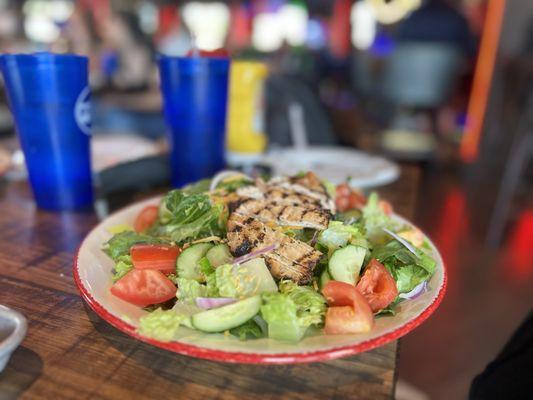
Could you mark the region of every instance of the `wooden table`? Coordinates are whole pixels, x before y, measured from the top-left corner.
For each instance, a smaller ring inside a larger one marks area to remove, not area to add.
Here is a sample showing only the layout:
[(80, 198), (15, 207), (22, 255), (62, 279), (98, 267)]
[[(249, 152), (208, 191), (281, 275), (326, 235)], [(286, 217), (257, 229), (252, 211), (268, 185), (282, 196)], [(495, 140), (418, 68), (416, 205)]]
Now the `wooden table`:
[[(290, 366), (233, 365), (195, 359), (164, 351), (132, 339), (104, 322), (84, 304), (78, 293), (71, 274), (73, 255), (82, 239), (97, 222), (96, 215), (89, 213), (52, 213), (36, 210), (26, 183), (0, 183), (0, 303), (20, 311), (28, 318), (29, 326), (27, 337), (13, 355), (6, 369), (0, 376), (0, 399), (77, 399), (159, 399), (172, 398), (195, 399), (243, 399), (247, 398), (290, 399), (391, 399), (394, 392), (398, 342), (355, 356), (329, 362)], [(418, 168), (408, 167), (403, 169), (402, 179), (380, 191), (395, 204), (399, 213), (412, 217), (418, 182)]]

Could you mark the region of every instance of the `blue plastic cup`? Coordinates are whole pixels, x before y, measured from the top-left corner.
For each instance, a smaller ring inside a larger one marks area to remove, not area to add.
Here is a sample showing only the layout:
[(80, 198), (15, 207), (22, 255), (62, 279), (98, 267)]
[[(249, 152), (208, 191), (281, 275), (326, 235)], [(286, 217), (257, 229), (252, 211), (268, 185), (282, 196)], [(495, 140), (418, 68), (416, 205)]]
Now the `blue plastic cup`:
[(76, 55), (60, 55), (48, 53), (35, 54), (8, 54), (0, 56), (0, 66), (4, 79), (8, 98), (28, 170), (30, 182), (37, 205), (41, 208), (51, 210), (75, 210), (89, 208), (93, 203), (93, 192), (90, 159), (90, 118), (88, 76), (88, 58)]
[(170, 157), (172, 172), (172, 184), (177, 187), (211, 176), (225, 167), (225, 136), (226, 114), (228, 95), (228, 81), (230, 62), (228, 58), (210, 58), (192, 57), (188, 58), (161, 56), (159, 60), (159, 66), (164, 116), (169, 129)]

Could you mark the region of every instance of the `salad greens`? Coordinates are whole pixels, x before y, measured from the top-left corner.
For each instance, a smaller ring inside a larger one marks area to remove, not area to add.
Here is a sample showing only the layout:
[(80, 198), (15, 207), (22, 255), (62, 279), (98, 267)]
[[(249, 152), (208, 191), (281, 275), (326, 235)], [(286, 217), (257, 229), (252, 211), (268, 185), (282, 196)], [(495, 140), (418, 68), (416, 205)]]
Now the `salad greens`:
[(225, 219), (224, 206), (221, 204), (214, 204), (206, 193), (197, 193), (193, 194), (186, 191), (177, 189), (171, 191), (162, 199), (159, 210), (159, 217), (158, 224), (152, 228), (150, 233), (156, 236), (167, 238), (178, 244), (182, 244), (188, 241), (211, 236), (215, 236), (223, 234), (225, 227)]
[(188, 317), (186, 315), (177, 313), (172, 310), (163, 310), (159, 308), (152, 312), (140, 318), (140, 325), (138, 329), (139, 333), (163, 341), (169, 341), (173, 339), (178, 329)]
[[(153, 248), (170, 246), (175, 258), (155, 273), (171, 289), (169, 296), (144, 308), (152, 311), (140, 318), (139, 333), (164, 341), (175, 340), (181, 327), (208, 332), (224, 331), (242, 340), (247, 340), (265, 337), (292, 342), (300, 341), (308, 332), (328, 326), (329, 315), (327, 302), (321, 291), (331, 280), (358, 287), (372, 258), (377, 260), (383, 274), (388, 275), (391, 296), (386, 303), (372, 309), (375, 316), (395, 315), (398, 303), (405, 301), (399, 294), (406, 294), (430, 279), (436, 269), (436, 262), (429, 254), (430, 246), (420, 231), (410, 231), (388, 215), (376, 193), (372, 193), (364, 206), (335, 213), (328, 210), (326, 220), (321, 229), (307, 225), (282, 224), (274, 227), (276, 233), (302, 243), (312, 252), (320, 251), (307, 281), (297, 283), (287, 278), (275, 279), (272, 264), (265, 262), (265, 253), (258, 250), (234, 260), (226, 231), (230, 202), (235, 200), (240, 187), (253, 184), (248, 178), (232, 178), (220, 181), (214, 191), (209, 191), (210, 180), (203, 180), (182, 189), (171, 190), (162, 199), (158, 207), (157, 218), (144, 233), (117, 229), (102, 249), (115, 263), (112, 273), (113, 286), (123, 283), (134, 268), (140, 268), (130, 254), (130, 249), (137, 244), (154, 244)], [(401, 243), (384, 232), (384, 228), (403, 235), (409, 240), (416, 241), (416, 254), (412, 253)], [(321, 185), (331, 198), (335, 197), (336, 187), (327, 181), (321, 181)], [(280, 243), (270, 243), (267, 252), (277, 249)], [(296, 178), (310, 179), (306, 173)], [(223, 200), (228, 195), (232, 200)]]
[(362, 219), (368, 240), (374, 243), (380, 243), (386, 240), (386, 235), (382, 228), (387, 228), (393, 231), (397, 230), (396, 225), (392, 220), (383, 210), (380, 206), (378, 194), (373, 191), (368, 198), (367, 204), (361, 209), (362, 213)]
[(113, 282), (115, 282), (121, 278), (129, 272), (133, 267), (132, 261), (130, 255), (122, 255), (117, 258), (117, 262), (114, 267), (113, 280)]
[(276, 340), (299, 341), (304, 335), (308, 327), (312, 325), (320, 326), (323, 323), (326, 310), (326, 302), (325, 298), (311, 287), (297, 285), (291, 281), (280, 281), (280, 293), (271, 293), (263, 295), (264, 304), (261, 308), (261, 314), (263, 318), (268, 324), (268, 336)]
[(119, 261), (120, 257), (129, 255), (130, 249), (133, 245), (143, 243), (153, 244), (156, 243), (164, 243), (161, 239), (149, 235), (137, 233), (133, 231), (123, 231), (114, 235), (109, 241), (104, 244), (103, 251), (116, 262)]
[(389, 271), (396, 281), (397, 286), (399, 293), (405, 293), (409, 292), (422, 282), (428, 280), (434, 272), (436, 265), (436, 261), (423, 251), (418, 249), (416, 256), (407, 249), (398, 241), (392, 240), (386, 244), (375, 248), (372, 253), (372, 257), (381, 262)]

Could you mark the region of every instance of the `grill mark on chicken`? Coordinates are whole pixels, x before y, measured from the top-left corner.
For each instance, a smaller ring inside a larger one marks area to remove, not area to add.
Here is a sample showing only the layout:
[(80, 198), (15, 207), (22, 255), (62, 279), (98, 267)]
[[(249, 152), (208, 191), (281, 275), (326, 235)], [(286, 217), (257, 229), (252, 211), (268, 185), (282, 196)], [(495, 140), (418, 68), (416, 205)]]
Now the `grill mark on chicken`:
[[(269, 227), (259, 220), (241, 215), (233, 212), (228, 220), (228, 244), (233, 255), (237, 257), (266, 247), (274, 244), (278, 244), (277, 248), (263, 256), (273, 276), (279, 279), (288, 278), (299, 284), (306, 284), (311, 281), (314, 268), (323, 254), (305, 243), (299, 241)], [(240, 226), (241, 230), (236, 229)]]
[(249, 216), (253, 216), (264, 222), (268, 223), (272, 222), (282, 226), (296, 226), (317, 229), (326, 229), (331, 215), (328, 211), (315, 206), (291, 205), (281, 204), (276, 201), (264, 201), (252, 199), (248, 199), (241, 202), (239, 206), (235, 208), (233, 212), (243, 215)]

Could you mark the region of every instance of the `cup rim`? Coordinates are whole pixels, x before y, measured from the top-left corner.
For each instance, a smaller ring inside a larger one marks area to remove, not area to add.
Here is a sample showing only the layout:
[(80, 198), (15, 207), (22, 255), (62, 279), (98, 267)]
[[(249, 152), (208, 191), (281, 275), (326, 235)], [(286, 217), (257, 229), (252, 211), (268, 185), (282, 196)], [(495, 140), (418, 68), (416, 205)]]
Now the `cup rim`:
[(174, 61), (190, 63), (206, 63), (213, 62), (220, 63), (218, 62), (227, 63), (231, 61), (229, 57), (203, 57), (181, 56), (177, 56), (167, 55), (162, 53), (158, 53), (155, 58), (159, 61)]
[(5, 64), (14, 63), (26, 65), (47, 64), (53, 64), (88, 63), (88, 58), (87, 56), (70, 53), (61, 53), (63, 54), (48, 52), (34, 52), (32, 53), (6, 53), (0, 55), (0, 62), (5, 65)]

